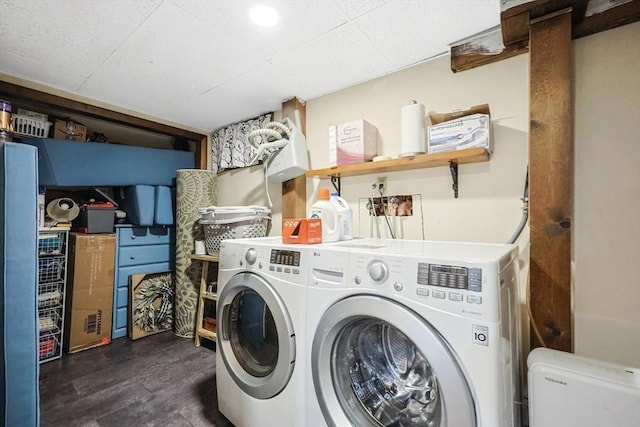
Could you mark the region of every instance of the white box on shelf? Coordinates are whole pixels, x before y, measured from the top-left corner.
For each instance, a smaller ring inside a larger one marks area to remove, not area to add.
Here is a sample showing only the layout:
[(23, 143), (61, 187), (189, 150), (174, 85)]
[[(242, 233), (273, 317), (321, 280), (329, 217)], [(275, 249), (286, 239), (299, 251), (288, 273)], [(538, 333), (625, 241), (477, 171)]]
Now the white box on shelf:
[(329, 147), (329, 166), (337, 166), (337, 125), (329, 125), (328, 139)]
[(377, 128), (365, 120), (361, 119), (341, 124), (337, 126), (337, 134), (336, 151), (337, 165), (343, 165), (360, 163), (372, 160), (377, 154), (377, 144), (378, 132)]
[(475, 106), (467, 110), (443, 114), (437, 113), (429, 113), (431, 124), (428, 128), (427, 137), (427, 150), (429, 154), (480, 147), (485, 147), (490, 153), (492, 150), (492, 142), (490, 133), (490, 114), (488, 104)]

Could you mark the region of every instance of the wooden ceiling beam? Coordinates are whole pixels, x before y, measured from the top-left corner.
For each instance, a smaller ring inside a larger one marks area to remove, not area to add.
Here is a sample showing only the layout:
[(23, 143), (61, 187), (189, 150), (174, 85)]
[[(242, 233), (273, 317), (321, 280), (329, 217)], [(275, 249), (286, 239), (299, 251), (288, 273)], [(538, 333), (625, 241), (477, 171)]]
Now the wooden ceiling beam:
[[(505, 47), (502, 42), (502, 34), (499, 27), (496, 27), (470, 39), (464, 40), (451, 47), (451, 68), (454, 73), (470, 69), (512, 57), (528, 51), (528, 39)], [(528, 30), (528, 21), (527, 23), (527, 32)]]
[(591, 35), (600, 32), (635, 22), (640, 21), (640, 0), (634, 0), (586, 17), (582, 20), (574, 24), (572, 30), (572, 38), (575, 39)]
[(505, 17), (501, 17), (501, 25), (500, 25), (503, 43), (506, 46), (510, 46), (514, 44), (524, 42), (528, 45), (529, 34), (530, 14), (528, 10), (524, 12), (516, 15)]
[(607, 2), (600, 0), (539, 0), (531, 1), (520, 4), (520, 0), (507, 0), (502, 3), (501, 24), (505, 46), (528, 39), (528, 28), (524, 28), (526, 23), (531, 20), (548, 15), (554, 12), (567, 8), (571, 8), (572, 34), (572, 40), (640, 20), (640, 0), (611, 0)]
[(496, 49), (496, 43), (495, 34), (486, 32), (477, 35), (457, 43), (451, 47), (451, 68), (453, 72), (459, 72), (502, 60), (519, 54), (528, 52), (530, 28), (530, 22), (566, 8), (571, 8), (572, 40), (635, 22), (640, 20), (640, 0), (613, 0), (598, 7), (592, 7), (590, 12), (589, 0), (537, 0), (523, 3), (519, 0), (504, 0), (502, 6), (500, 30), (502, 38), (502, 49)]

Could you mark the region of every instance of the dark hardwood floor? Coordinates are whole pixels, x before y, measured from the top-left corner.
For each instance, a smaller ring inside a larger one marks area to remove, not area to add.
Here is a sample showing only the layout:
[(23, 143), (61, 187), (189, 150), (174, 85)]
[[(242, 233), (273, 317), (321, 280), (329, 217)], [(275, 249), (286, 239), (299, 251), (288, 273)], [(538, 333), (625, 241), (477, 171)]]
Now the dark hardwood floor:
[(217, 410), (216, 371), (214, 344), (207, 341), (206, 347), (195, 348), (192, 339), (180, 338), (170, 331), (132, 341), (127, 338), (115, 339), (111, 344), (70, 355), (64, 354), (62, 359), (40, 364), (40, 392), (41, 426), (74, 426), (103, 427), (156, 426), (199, 427), (210, 426), (225, 427), (233, 425)]

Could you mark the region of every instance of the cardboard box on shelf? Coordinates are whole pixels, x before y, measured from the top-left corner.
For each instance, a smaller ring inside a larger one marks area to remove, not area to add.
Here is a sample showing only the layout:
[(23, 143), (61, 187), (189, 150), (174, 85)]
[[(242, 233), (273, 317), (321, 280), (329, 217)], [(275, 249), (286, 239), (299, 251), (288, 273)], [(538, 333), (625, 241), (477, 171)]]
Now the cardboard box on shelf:
[(492, 152), (492, 144), (490, 124), (490, 112), (488, 104), (474, 106), (467, 110), (457, 111), (446, 113), (438, 113), (430, 112), (429, 117), (431, 124), (428, 128), (427, 135), (427, 142), (428, 154), (451, 151), (461, 150), (470, 148), (483, 147)]
[(87, 130), (86, 126), (76, 122), (73, 122), (73, 126), (70, 128), (67, 124), (69, 120), (55, 120), (54, 130), (54, 134), (53, 138), (55, 139), (74, 140), (80, 142), (85, 142), (87, 137)]
[(64, 350), (69, 353), (73, 353), (94, 347), (109, 344), (111, 337), (112, 314), (115, 256), (115, 234), (91, 234), (71, 233), (69, 249), (69, 272), (67, 286), (67, 296), (65, 318)]
[[(361, 163), (372, 160), (377, 154), (377, 146), (378, 132), (377, 128), (365, 120), (360, 119), (350, 122), (341, 124), (336, 127), (335, 132), (330, 127), (329, 134), (329, 153), (330, 157), (329, 161), (331, 166)], [(335, 162), (333, 159), (335, 155)]]
[[(129, 276), (129, 312), (127, 317), (128, 337), (133, 340), (158, 333), (167, 331), (172, 329), (173, 321), (173, 296), (175, 288), (175, 284), (173, 272), (169, 271), (159, 273), (137, 274)], [(147, 319), (153, 319), (150, 323)], [(162, 316), (157, 315), (162, 312)], [(166, 284), (169, 288), (165, 289)]]

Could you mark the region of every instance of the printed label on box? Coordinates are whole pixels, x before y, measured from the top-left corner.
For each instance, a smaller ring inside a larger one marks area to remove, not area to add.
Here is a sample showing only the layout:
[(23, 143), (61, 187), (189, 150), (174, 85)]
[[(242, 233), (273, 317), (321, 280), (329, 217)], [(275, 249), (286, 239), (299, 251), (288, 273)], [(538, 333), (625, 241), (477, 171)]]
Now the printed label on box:
[(322, 242), (322, 222), (320, 218), (295, 218), (293, 219), (284, 219), (282, 233), (283, 243), (288, 244), (313, 244)]
[(362, 119), (338, 125), (337, 130), (337, 139), (336, 148), (337, 165), (343, 165), (359, 163), (372, 160), (377, 154), (377, 141), (378, 131), (376, 127)]
[(429, 126), (428, 133), (428, 151), (430, 154), (434, 153), (460, 150), (478, 147), (484, 147), (490, 150), (490, 134), (489, 130), (490, 124), (489, 115), (483, 114), (474, 114), (472, 115), (434, 125)]

